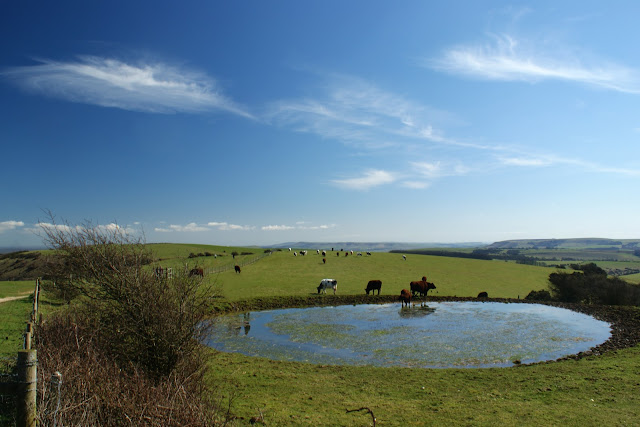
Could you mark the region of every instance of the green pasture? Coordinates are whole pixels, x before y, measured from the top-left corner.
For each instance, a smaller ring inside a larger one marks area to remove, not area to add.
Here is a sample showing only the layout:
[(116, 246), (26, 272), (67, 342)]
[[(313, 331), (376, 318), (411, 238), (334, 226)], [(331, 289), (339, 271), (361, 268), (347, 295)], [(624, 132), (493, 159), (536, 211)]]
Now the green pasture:
[[(211, 351), (208, 379), (216, 391), (231, 399), (234, 412), (240, 419), (240, 425), (263, 413), (267, 425), (329, 425), (338, 426), (371, 425), (371, 416), (364, 411), (347, 413), (348, 409), (370, 408), (377, 418), (378, 425), (394, 426), (447, 425), (635, 425), (639, 420), (640, 348), (636, 347), (595, 357), (508, 368), (474, 369), (422, 369), (338, 366), (273, 361), (263, 358)], [(383, 280), (382, 294), (395, 294), (423, 275), (436, 284), (439, 296), (476, 296), (482, 289), (494, 297), (522, 298), (531, 290), (546, 289), (548, 276), (556, 269), (523, 265), (508, 262), (485, 261), (415, 255), (408, 255), (405, 262), (400, 254), (380, 253), (362, 257), (327, 254), (327, 264), (322, 264), (322, 257), (310, 251), (305, 258), (285, 251), (276, 253), (244, 268), (239, 275), (232, 271), (205, 278), (221, 285), (224, 296), (231, 301), (270, 296), (310, 296), (323, 277), (338, 279), (338, 294), (363, 294), (368, 279)]]
[(404, 261), (401, 254), (383, 253), (374, 253), (370, 256), (344, 256), (344, 252), (327, 252), (325, 265), (322, 261), (323, 257), (310, 250), (306, 256), (295, 256), (289, 251), (275, 252), (257, 262), (243, 267), (239, 275), (232, 270), (204, 278), (222, 287), (224, 297), (231, 300), (268, 296), (303, 296), (317, 293), (317, 286), (324, 277), (338, 280), (338, 294), (363, 294), (369, 280), (379, 279), (383, 282), (381, 294), (399, 295), (401, 290), (409, 288), (409, 283), (424, 276), (438, 288), (430, 293), (440, 296), (475, 296), (482, 291), (487, 291), (490, 297), (503, 298), (523, 298), (532, 290), (546, 289), (548, 276), (556, 270), (552, 268), (517, 264), (509, 262), (477, 260), (409, 254)]
[[(236, 425), (249, 425), (249, 419), (263, 413), (266, 425), (311, 425), (356, 426), (371, 425), (371, 416), (364, 411), (347, 413), (347, 409), (370, 408), (375, 415), (379, 426), (459, 425), (636, 425), (640, 420), (640, 346), (586, 358), (526, 366), (484, 369), (423, 369), (337, 366), (274, 361), (211, 350), (207, 378), (214, 392), (231, 399), (231, 410), (238, 418)], [(230, 271), (205, 276), (204, 281), (216, 284), (223, 294), (220, 302), (245, 302), (267, 297), (281, 297), (286, 304), (287, 296), (326, 298), (317, 294), (316, 288), (322, 278), (338, 279), (338, 295), (362, 295), (369, 279), (383, 280), (382, 295), (396, 295), (412, 281), (425, 276), (438, 287), (429, 295), (472, 297), (483, 291), (496, 298), (524, 298), (530, 291), (547, 288), (549, 274), (558, 270), (553, 268), (531, 266), (501, 261), (488, 261), (408, 254), (405, 262), (400, 254), (374, 252), (372, 256), (337, 256), (335, 252), (327, 253), (325, 265), (315, 250), (309, 249), (308, 255), (294, 257), (291, 251), (277, 251), (254, 263), (243, 266), (240, 274)], [(197, 245), (154, 244), (149, 246), (157, 258), (154, 263), (178, 268), (186, 265), (206, 268), (239, 263), (262, 254), (264, 249)], [(15, 353), (22, 345), (21, 336), (31, 305), (31, 298), (0, 304), (0, 357)], [(34, 282), (0, 282), (0, 294), (15, 295), (32, 291)], [(218, 257), (188, 258), (189, 253), (218, 253)], [(232, 251), (253, 253), (232, 259)], [(45, 311), (55, 309), (55, 305), (40, 304)]]
[(29, 293), (34, 291), (35, 285), (35, 280), (28, 280), (26, 281), (0, 281), (0, 298), (19, 296), (25, 295)]
[(262, 411), (267, 425), (309, 425), (360, 426), (371, 425), (371, 417), (365, 412), (346, 413), (347, 409), (370, 408), (373, 412), (379, 425), (389, 426), (458, 425), (477, 426), (520, 425), (524, 426), (557, 425), (578, 426), (637, 425), (640, 420), (638, 409), (640, 403), (638, 362), (640, 358), (640, 349), (636, 347), (596, 357), (520, 367), (480, 369), (419, 369), (333, 366), (271, 361), (266, 359), (212, 351), (208, 381), (220, 392), (233, 399), (234, 413), (242, 419), (240, 426)]
[[(177, 271), (176, 269), (189, 269), (197, 267), (205, 269), (210, 268), (230, 267), (247, 259), (253, 258), (264, 253), (265, 249), (254, 247), (242, 248), (244, 247), (219, 246), (196, 244), (172, 244), (164, 243), (162, 244), (149, 244), (148, 246), (155, 258), (153, 266), (170, 267)], [(198, 255), (200, 254), (205, 255), (189, 258), (190, 254)], [(234, 258), (231, 254), (236, 251), (239, 254)], [(211, 255), (206, 256), (207, 253)]]

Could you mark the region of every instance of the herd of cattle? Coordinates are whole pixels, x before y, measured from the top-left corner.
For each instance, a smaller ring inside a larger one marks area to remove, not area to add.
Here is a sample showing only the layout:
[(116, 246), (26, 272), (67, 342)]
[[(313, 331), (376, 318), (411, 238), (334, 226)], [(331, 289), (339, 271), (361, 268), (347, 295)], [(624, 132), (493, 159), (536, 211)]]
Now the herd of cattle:
[[(410, 281), (410, 289), (402, 289), (399, 298), (403, 306), (409, 306), (412, 298), (416, 298), (416, 295), (426, 298), (429, 290), (436, 289), (435, 284), (427, 281), (426, 275), (420, 281)], [(327, 289), (332, 289), (335, 296), (337, 289), (337, 279), (322, 279), (317, 289), (318, 294), (322, 293), (326, 294)], [(382, 281), (377, 279), (368, 281), (365, 291), (367, 295), (375, 295), (375, 290), (379, 296), (382, 285)], [(194, 268), (189, 273), (190, 276), (204, 276), (204, 272), (202, 268)], [(488, 298), (487, 292), (480, 292), (477, 298)], [(235, 265), (234, 269), (236, 273), (240, 273), (241, 269), (239, 265)], [(349, 253), (353, 255), (353, 251), (344, 251), (346, 257)], [(307, 251), (299, 251), (302, 256), (306, 255)], [(322, 251), (322, 257), (326, 256), (326, 251)], [(326, 258), (323, 258), (323, 263), (326, 263)], [(403, 260), (406, 260), (406, 256), (403, 255)], [(317, 253), (319, 256), (320, 252), (318, 249)], [(365, 253), (371, 255), (370, 251)], [(356, 254), (362, 256), (361, 252)], [(298, 255), (295, 251), (294, 256)], [(338, 251), (338, 256), (341, 254)]]
[[(435, 283), (428, 282), (424, 275), (420, 281), (414, 281), (410, 282), (410, 290), (404, 289), (401, 291), (399, 299), (404, 307), (405, 305), (409, 306), (412, 298), (416, 297), (416, 295), (426, 298), (429, 290), (436, 289)], [(333, 279), (323, 279), (317, 288), (318, 294), (322, 293), (326, 294), (326, 290), (331, 288), (335, 296), (337, 289), (337, 280)], [(382, 280), (370, 280), (365, 289), (366, 295), (375, 295), (375, 290), (379, 296), (382, 284)]]

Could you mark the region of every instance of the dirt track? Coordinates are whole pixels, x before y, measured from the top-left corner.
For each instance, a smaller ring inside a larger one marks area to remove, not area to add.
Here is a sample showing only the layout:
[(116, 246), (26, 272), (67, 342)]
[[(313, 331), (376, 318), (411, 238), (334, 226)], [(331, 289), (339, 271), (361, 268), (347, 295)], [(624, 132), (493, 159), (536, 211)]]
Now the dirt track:
[(27, 298), (31, 293), (31, 292), (28, 293), (23, 295), (0, 298), (0, 303), (2, 303), (19, 299)]

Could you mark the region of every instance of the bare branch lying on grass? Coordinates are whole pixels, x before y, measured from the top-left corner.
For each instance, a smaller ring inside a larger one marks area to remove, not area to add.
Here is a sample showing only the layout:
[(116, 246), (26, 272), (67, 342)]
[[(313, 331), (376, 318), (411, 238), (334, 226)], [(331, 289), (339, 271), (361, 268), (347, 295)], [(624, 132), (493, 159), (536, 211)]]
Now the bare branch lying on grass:
[(346, 409), (346, 413), (357, 412), (364, 410), (365, 410), (370, 414), (372, 418), (373, 426), (375, 427), (376, 423), (376, 417), (375, 417), (373, 412), (370, 408), (366, 407), (362, 407), (358, 409), (351, 409), (353, 410)]

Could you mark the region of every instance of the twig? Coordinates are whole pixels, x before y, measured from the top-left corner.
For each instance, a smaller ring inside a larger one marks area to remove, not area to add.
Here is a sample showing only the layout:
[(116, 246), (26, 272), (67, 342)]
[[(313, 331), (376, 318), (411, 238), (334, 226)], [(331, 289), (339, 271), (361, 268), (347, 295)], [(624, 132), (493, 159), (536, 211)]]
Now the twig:
[(373, 412), (370, 408), (366, 407), (362, 407), (358, 409), (354, 409), (350, 410), (348, 409), (347, 408), (346, 413), (362, 411), (362, 410), (366, 410), (371, 416), (372, 417), (373, 425), (375, 427), (376, 423), (376, 417), (375, 417)]

